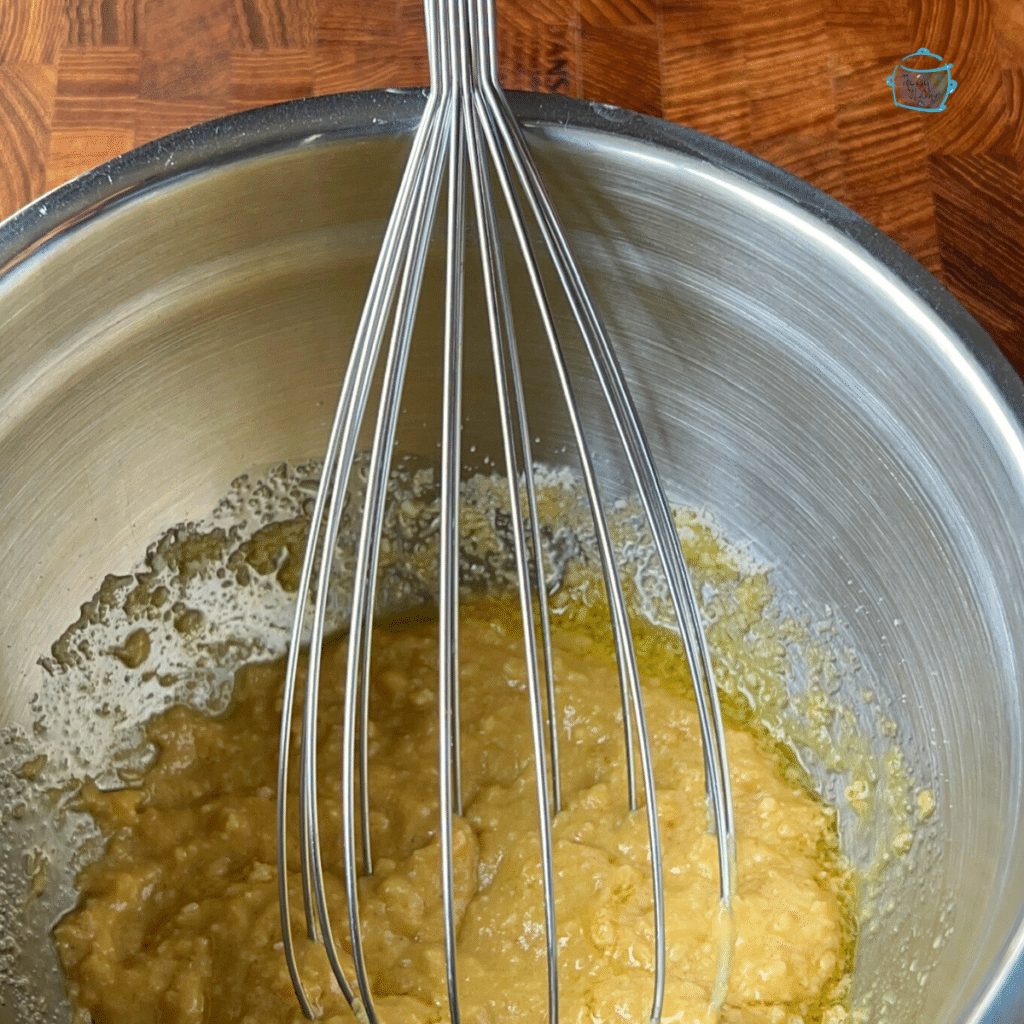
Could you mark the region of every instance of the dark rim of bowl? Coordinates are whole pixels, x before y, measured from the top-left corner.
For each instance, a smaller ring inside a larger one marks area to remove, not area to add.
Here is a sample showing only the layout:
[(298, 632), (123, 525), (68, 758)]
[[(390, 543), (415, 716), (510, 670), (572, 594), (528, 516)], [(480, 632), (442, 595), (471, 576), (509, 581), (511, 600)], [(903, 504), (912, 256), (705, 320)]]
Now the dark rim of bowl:
[[(32, 202), (0, 224), (0, 279), (50, 240), (128, 196), (181, 175), (262, 153), (287, 148), (303, 138), (321, 135), (328, 138), (400, 133), (415, 128), (428, 90), (415, 88), (365, 91), (308, 98), (242, 112), (190, 127), (146, 144), (85, 173)], [(850, 239), (896, 276), (947, 325), (979, 363), (1023, 426), (1024, 422), (1024, 383), (996, 344), (952, 294), (936, 278), (894, 242), (839, 201), (780, 168), (710, 136), (676, 124), (608, 105), (560, 96), (510, 92), (511, 106), (522, 122), (543, 127), (590, 129), (678, 152), (734, 174), (785, 199)]]

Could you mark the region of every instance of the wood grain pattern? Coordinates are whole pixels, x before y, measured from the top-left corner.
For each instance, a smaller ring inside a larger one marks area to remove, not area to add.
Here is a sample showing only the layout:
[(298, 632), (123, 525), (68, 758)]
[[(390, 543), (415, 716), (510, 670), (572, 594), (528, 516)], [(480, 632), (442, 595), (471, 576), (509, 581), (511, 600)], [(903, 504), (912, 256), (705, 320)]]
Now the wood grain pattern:
[(989, 0), (989, 7), (994, 28), (999, 44), (1005, 62), (1019, 66), (1024, 65), (1024, 7), (1019, 0)]
[(141, 0), (74, 0), (66, 6), (67, 20), (66, 44), (71, 47), (136, 46), (140, 39), (139, 26)]
[(665, 105), (664, 116), (746, 149), (750, 148), (754, 140), (751, 123), (742, 8), (738, 0), (727, 0), (721, 4), (683, 3), (666, 6), (662, 18), (662, 62)]
[(0, 64), (14, 64), (19, 63), (48, 66), (56, 62), (60, 44), (66, 33), (66, 13), (64, 0), (7, 0), (0, 8)]
[(584, 22), (581, 31), (582, 93), (589, 99), (630, 108), (642, 113), (659, 116), (663, 113), (663, 94), (658, 52), (656, 26), (644, 23), (621, 25)]
[(306, 48), (268, 49), (232, 53), (230, 67), (230, 94), (232, 101), (243, 107), (271, 104), (313, 95), (315, 75), (313, 54)]
[(1024, 163), (1024, 67), (1002, 68), (1001, 76), (1006, 114), (1004, 134), (993, 148), (993, 152), (1010, 158), (1016, 161)]
[[(724, 139), (782, 166), (835, 196), (887, 233), (945, 282), (1024, 370), (1024, 2), (1020, 0), (498, 0), (500, 73), (506, 87), (581, 96), (673, 119)], [(103, 160), (177, 128), (245, 108), (335, 91), (428, 83), (421, 0), (0, 0), (0, 216)], [(884, 80), (903, 56), (923, 46), (953, 62), (958, 88), (941, 114), (898, 109)]]
[[(1020, 330), (1024, 320), (1024, 298), (1021, 293), (1020, 257), (1024, 244), (1024, 235), (1020, 223), (1020, 206), (1024, 191), (1024, 175), (1000, 159), (985, 155), (955, 156), (931, 157), (931, 169), (936, 195), (936, 218), (944, 276), (953, 288), (972, 297), (976, 310), (989, 332), (1019, 367), (1024, 365), (1024, 336)], [(970, 205), (973, 215), (969, 219), (958, 215), (963, 205)]]
[(56, 88), (56, 73), (52, 65), (25, 63), (0, 65), (0, 150), (3, 154), (4, 171), (0, 178), (0, 209), (12, 210), (26, 203), (45, 189), (46, 169)]
[(244, 49), (261, 50), (292, 49), (307, 50), (313, 46), (316, 34), (316, 7), (301, 0), (235, 0), (235, 16), (238, 29), (238, 42)]
[(203, 105), (228, 99), (230, 85), (230, 61), (233, 45), (238, 42), (236, 31), (238, 27), (233, 0), (204, 0), (203, 4), (189, 7), (176, 0), (146, 0), (141, 19), (141, 46), (142, 60), (139, 79), (139, 96), (156, 101), (194, 99)]
[(583, 92), (581, 73), (581, 34), (579, 21), (546, 24), (540, 33), (515, 23), (502, 33), (499, 42), (503, 85), (508, 89), (554, 93), (570, 96), (581, 96)]

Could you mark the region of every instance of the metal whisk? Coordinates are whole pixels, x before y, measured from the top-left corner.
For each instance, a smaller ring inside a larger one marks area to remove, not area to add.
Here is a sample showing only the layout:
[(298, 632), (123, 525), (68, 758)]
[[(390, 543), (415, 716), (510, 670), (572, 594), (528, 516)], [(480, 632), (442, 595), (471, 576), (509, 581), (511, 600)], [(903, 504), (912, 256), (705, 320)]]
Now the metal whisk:
[[(660, 1021), (665, 983), (665, 914), (655, 782), (628, 614), (593, 461), (529, 229), (526, 208), (532, 215), (575, 320), (625, 453), (664, 573), (695, 688), (703, 748), (709, 818), (717, 837), (721, 908), (728, 921), (734, 885), (735, 839), (722, 719), (695, 596), (668, 504), (621, 370), (518, 126), (498, 83), (493, 0), (424, 0), (432, 83), (365, 301), (328, 446), (302, 570), (288, 658), (281, 729), (277, 808), (279, 884), (284, 950), (298, 1000), (308, 1018), (315, 1015), (299, 973), (291, 932), (286, 857), (287, 787), (292, 721), (297, 703), (300, 647), (309, 618), (309, 654), (302, 701), (298, 808), (301, 868), (308, 937), (323, 943), (339, 986), (360, 1020), (378, 1021), (363, 953), (357, 885), (357, 821), (361, 820), (362, 870), (372, 872), (366, 775), (369, 673), (377, 572), (391, 457), (428, 245), (443, 185), (447, 191), (447, 214), (440, 496), (439, 641), (438, 679), (439, 837), (450, 1020), (460, 1020), (453, 897), (453, 814), (462, 814), (459, 756), (458, 647), (460, 445), (465, 240), (470, 208), (480, 242), (482, 277), (502, 434), (530, 699), (545, 913), (549, 1016), (558, 1020), (558, 968), (551, 819), (560, 809), (556, 700), (531, 444), (494, 189), (497, 182), (534, 295), (578, 452), (583, 484), (592, 510), (619, 667), (630, 807), (637, 807), (636, 747), (645, 798), (652, 870), (655, 953), (651, 1021)], [(361, 431), (382, 354), (383, 366), (353, 578), (343, 722), (341, 837), (354, 981), (342, 969), (326, 901), (318, 820), (316, 745), (319, 674), (333, 552)], [(712, 1003), (721, 1006), (728, 981), (731, 946), (721, 957)]]

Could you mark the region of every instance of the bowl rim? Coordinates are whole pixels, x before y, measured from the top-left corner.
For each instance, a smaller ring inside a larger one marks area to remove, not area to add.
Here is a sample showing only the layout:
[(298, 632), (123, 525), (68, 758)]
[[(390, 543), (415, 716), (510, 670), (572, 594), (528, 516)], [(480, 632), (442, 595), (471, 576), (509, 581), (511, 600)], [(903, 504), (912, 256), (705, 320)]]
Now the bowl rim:
[[(308, 144), (411, 133), (417, 124), (429, 90), (416, 87), (361, 91), (304, 98), (231, 114), (160, 137), (102, 164), (53, 189), (0, 222), (0, 302), (4, 284), (17, 269), (73, 228), (144, 192), (190, 174)], [(720, 140), (684, 126), (603, 103), (551, 94), (508, 92), (513, 111), (527, 129), (593, 131), (634, 144), (663, 149), (733, 175), (788, 202), (828, 226), (892, 274), (944, 324), (974, 360), (1024, 432), (1024, 381), (995, 342), (946, 287), (898, 244), (838, 200), (783, 169)], [(994, 1024), (1018, 1020), (1024, 1011), (1024, 907), (999, 956), (974, 994), (973, 1005), (960, 1017), (960, 1024)]]

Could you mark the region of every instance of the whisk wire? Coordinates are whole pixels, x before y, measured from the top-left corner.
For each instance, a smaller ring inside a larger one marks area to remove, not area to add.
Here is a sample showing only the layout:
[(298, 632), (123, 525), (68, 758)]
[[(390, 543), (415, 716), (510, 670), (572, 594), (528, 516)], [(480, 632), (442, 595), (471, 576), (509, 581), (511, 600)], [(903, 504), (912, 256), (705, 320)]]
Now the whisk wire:
[[(451, 116), (450, 98), (441, 109), (441, 127), (430, 139), (426, 177), (423, 183), (422, 204), (417, 209), (394, 315), (392, 338), (384, 371), (380, 408), (372, 445), (366, 486), (367, 500), (358, 543), (352, 600), (347, 679), (357, 681), (346, 688), (343, 722), (341, 780), (343, 849), (352, 959), (364, 1010), (372, 1024), (377, 1019), (365, 963), (359, 914), (358, 877), (355, 860), (355, 821), (353, 763), (347, 752), (353, 749), (358, 725), (365, 736), (367, 728), (366, 701), (357, 699), (368, 692), (376, 582), (388, 481), (402, 389), (433, 222), (443, 178)], [(359, 764), (364, 802), (362, 818), (365, 872), (371, 875), (373, 868), (369, 837), (368, 771), (365, 762)], [(332, 514), (328, 526), (332, 536), (340, 521), (341, 504), (337, 490), (332, 498)], [(324, 589), (317, 596), (322, 605), (327, 599)]]
[[(512, 545), (515, 557), (523, 632), (527, 690), (529, 698), (537, 797), (547, 958), (549, 1019), (558, 1024), (558, 985), (551, 802), (548, 793), (548, 760), (545, 748), (546, 736), (532, 598), (534, 588), (519, 490), (521, 475), (531, 473), (529, 451), (518, 453), (517, 439), (524, 414), (509, 380), (508, 364), (514, 357), (514, 335), (509, 333), (511, 325), (508, 316), (504, 261), (496, 221), (494, 198), (484, 149), (478, 137), (479, 127), (475, 118), (469, 117), (467, 123), (470, 158), (469, 164), (478, 226), (481, 234), (482, 266), (485, 296), (492, 346), (493, 362), (511, 510)], [(537, 596), (541, 604), (547, 600), (543, 593)]]
[[(416, 209), (422, 207), (424, 199), (423, 180), (429, 160), (424, 159), (432, 140), (445, 138), (439, 120), (444, 106), (441, 92), (431, 92), (414, 139), (365, 302), (331, 432), (321, 480), (311, 515), (310, 534), (301, 568), (291, 642), (287, 656), (279, 748), (277, 803), (279, 884), (278, 888), (284, 952), (292, 982), (303, 1013), (311, 1019), (316, 1015), (299, 974), (291, 928), (287, 865), (287, 787), (293, 715), (296, 702), (299, 658), (314, 567), (320, 553), (320, 592), (326, 600), (333, 542), (354, 459), (355, 447), (401, 265), (398, 255), (409, 250), (409, 236)], [(315, 742), (320, 650), (323, 642), (324, 607), (318, 604), (312, 616), (299, 757), (299, 844), (303, 899), (308, 938), (315, 941), (320, 934), (338, 984), (348, 1002), (354, 1005), (355, 996), (338, 961), (323, 890), (323, 874), (319, 854), (319, 821), (315, 796), (316, 762)], [(325, 511), (330, 500), (332, 508), (319, 544)]]
[[(562, 808), (557, 708), (554, 679), (550, 611), (547, 599), (546, 573), (528, 416), (504, 255), (497, 225), (491, 173), (487, 168), (486, 156), (489, 151), (495, 176), (501, 181), (508, 181), (508, 170), (501, 150), (480, 144), (479, 133), (486, 128), (478, 124), (471, 106), (467, 110), (468, 123), (466, 130), (474, 134), (474, 153), (478, 152), (482, 186), (480, 198), (485, 202), (483, 208), (477, 202), (478, 222), (488, 217), (490, 254), (484, 257), (487, 262), (484, 281), (485, 290), (494, 289), (494, 309), (499, 310), (501, 331), (491, 337), (500, 337), (503, 371), (499, 387), (499, 402), (504, 396), (504, 385), (510, 384), (511, 401), (508, 406), (514, 424), (510, 437), (518, 447), (521, 477), (509, 478), (510, 508), (515, 509), (520, 505), (519, 496), (511, 494), (521, 479), (525, 500), (527, 530), (533, 590), (537, 597), (536, 614), (540, 629), (546, 715), (551, 807), (556, 815)], [(473, 86), (471, 72), (476, 63), (471, 61), (471, 67), (463, 68), (467, 93)], [(515, 206), (514, 216), (521, 217), (521, 206), (513, 193), (511, 200)], [(475, 41), (478, 49), (480, 45), (478, 30)]]
[[(522, 202), (524, 197), (576, 322), (628, 461), (662, 566), (693, 679), (704, 751), (707, 803), (719, 853), (720, 908), (728, 914), (734, 883), (735, 841), (721, 714), (696, 601), (671, 514), (620, 367), (498, 80), (492, 0), (424, 0), (432, 87), (413, 143), (355, 338), (311, 519), (288, 655), (278, 774), (279, 891), (285, 956), (301, 1009), (311, 1019), (316, 1011), (302, 983), (291, 933), (287, 867), (287, 787), (300, 646), (317, 562), (299, 746), (299, 854), (308, 937), (321, 940), (340, 989), (360, 1019), (378, 1024), (361, 935), (356, 855), (358, 818), (364, 873), (372, 873), (369, 789), (369, 680), (377, 577), (388, 481), (418, 301), (442, 182), (447, 178), (447, 203), (440, 500), (438, 703), (439, 853), (449, 1014), (453, 1024), (460, 1020), (456, 950), (453, 815), (463, 811), (459, 734), (459, 515), (465, 254), (469, 197), (480, 244), (481, 271), (505, 460), (513, 550), (518, 583), (536, 782), (550, 1022), (559, 1020), (558, 946), (554, 883), (553, 817), (561, 807), (558, 724), (546, 579), (530, 430), (493, 184), (497, 182), (523, 259), (567, 412), (591, 509), (618, 662), (630, 809), (638, 807), (634, 745), (639, 753), (648, 831), (654, 918), (654, 991), (650, 1019), (657, 1024), (662, 1014), (666, 970), (664, 885), (652, 754), (643, 707), (630, 621), (595, 466)], [(316, 791), (319, 676), (334, 550), (362, 426), (389, 323), (391, 328), (365, 487), (366, 500), (355, 554), (342, 726), (341, 833), (349, 941), (357, 994), (346, 978), (332, 931), (324, 880)], [(730, 958), (722, 952), (712, 1002), (720, 1007), (728, 981)]]
[(665, 927), (659, 832), (653, 766), (642, 705), (628, 613), (616, 566), (616, 559), (593, 464), (570, 377), (555, 327), (543, 281), (516, 192), (492, 128), (492, 116), (481, 119), (488, 137), (488, 144), (541, 315), (572, 427), (593, 517), (609, 607), (612, 615), (613, 633), (619, 668), (631, 810), (637, 807), (635, 772), (633, 764), (633, 732), (635, 728), (642, 762), (647, 808), (649, 839), (652, 851), (652, 881), (655, 924), (655, 995), (652, 1002), (651, 1020), (657, 1021), (660, 1017), (664, 987), (665, 961)]
[(456, 98), (449, 152), (448, 226), (447, 243), (451, 257), (447, 263), (442, 416), (440, 528), (439, 549), (439, 680), (438, 715), (439, 841), (447, 990), (451, 1024), (460, 1024), (456, 956), (456, 925), (454, 911), (453, 815), (463, 815), (459, 735), (458, 622), (459, 610), (459, 492), (461, 459), (462, 321), (464, 250), (465, 159), (461, 101)]
[(637, 413), (608, 336), (573, 257), (559, 221), (503, 93), (494, 78), (486, 78), (482, 90), (496, 116), (494, 122), (545, 241), (566, 296), (572, 308), (623, 445), (666, 577), (668, 590), (691, 669), (705, 747), (711, 769), (706, 775), (715, 832), (724, 838), (719, 858), (721, 898), (727, 904), (731, 903), (735, 839), (722, 718), (707, 645), (702, 631), (696, 596), (680, 548), (672, 514)]

